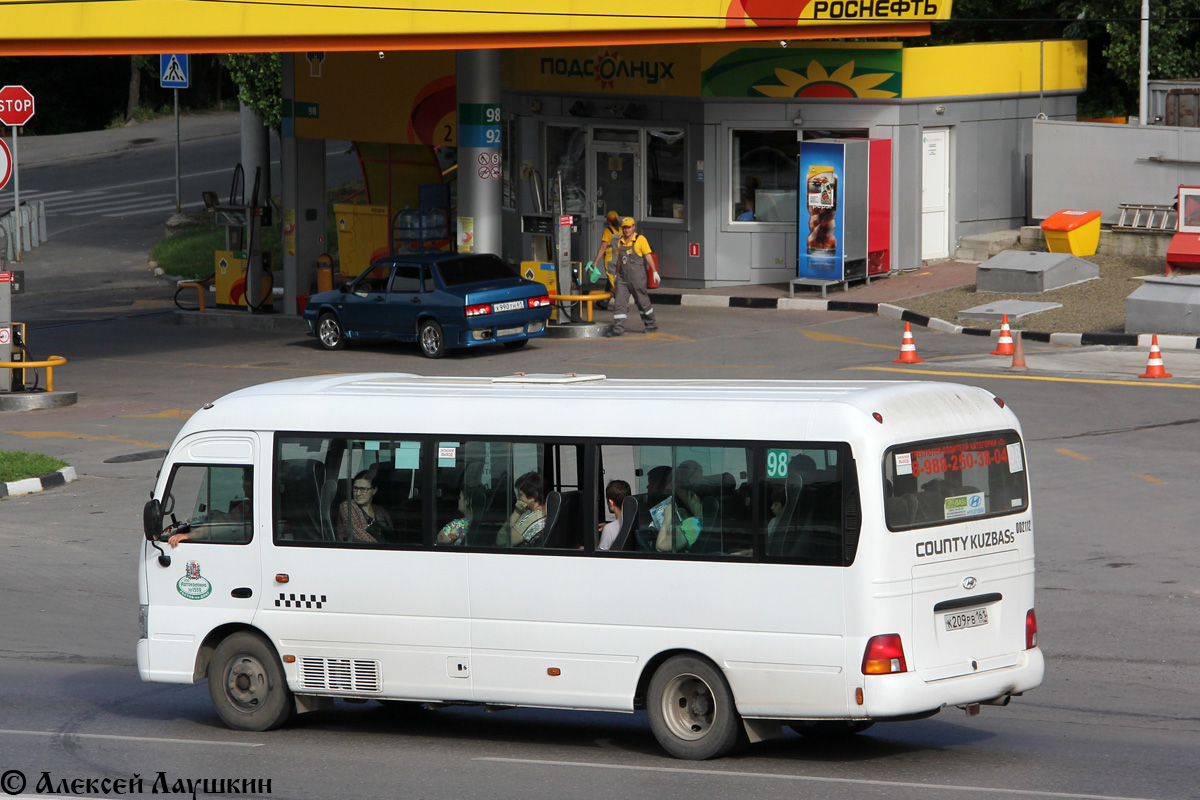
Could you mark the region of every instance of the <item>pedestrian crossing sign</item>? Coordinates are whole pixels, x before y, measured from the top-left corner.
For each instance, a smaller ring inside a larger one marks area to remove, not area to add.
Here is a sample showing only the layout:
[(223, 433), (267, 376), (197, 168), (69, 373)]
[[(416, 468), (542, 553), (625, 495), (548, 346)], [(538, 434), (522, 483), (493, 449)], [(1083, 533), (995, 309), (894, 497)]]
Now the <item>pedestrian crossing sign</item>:
[(160, 54), (160, 87), (165, 88), (189, 88), (189, 54)]

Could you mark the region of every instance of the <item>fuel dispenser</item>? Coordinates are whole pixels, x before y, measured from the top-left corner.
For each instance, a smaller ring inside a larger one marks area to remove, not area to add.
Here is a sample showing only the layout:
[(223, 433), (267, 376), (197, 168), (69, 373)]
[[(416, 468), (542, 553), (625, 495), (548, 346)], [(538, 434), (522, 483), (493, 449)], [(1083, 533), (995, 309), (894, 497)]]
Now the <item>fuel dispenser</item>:
[(273, 311), (273, 295), (272, 266), (269, 253), (264, 252), (262, 246), (262, 227), (271, 225), (271, 209), (268, 197), (259, 203), (261, 168), (257, 169), (249, 202), (245, 198), (244, 168), (239, 163), (235, 168), (228, 203), (213, 205), (216, 222), (225, 228), (226, 249), (214, 253), (216, 307), (226, 309), (248, 308), (252, 313), (269, 313)]
[[(24, 275), (23, 271), (6, 271), (0, 258), (0, 362), (26, 362), (25, 348), (24, 323), (12, 322), (11, 299), (12, 295), (21, 293), (23, 289)], [(27, 369), (6, 367), (0, 370), (0, 392), (27, 392)]]
[[(603, 275), (599, 284), (595, 284), (583, 272), (580, 262), (572, 260), (572, 237), (578, 235), (582, 218), (579, 214), (560, 214), (533, 213), (521, 215), (522, 233), (532, 234), (534, 260), (521, 263), (521, 276), (546, 284), (549, 294), (578, 294), (604, 290)], [(551, 319), (561, 322), (578, 322), (582, 320), (582, 303), (558, 302)]]

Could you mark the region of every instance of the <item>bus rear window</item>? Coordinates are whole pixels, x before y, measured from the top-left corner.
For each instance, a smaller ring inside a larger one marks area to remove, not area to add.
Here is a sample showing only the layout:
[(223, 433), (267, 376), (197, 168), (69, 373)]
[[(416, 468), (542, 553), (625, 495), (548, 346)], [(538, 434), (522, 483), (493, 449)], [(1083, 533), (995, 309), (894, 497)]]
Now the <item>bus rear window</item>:
[(1028, 486), (1021, 441), (1014, 430), (907, 444), (888, 449), (884, 461), (885, 516), (889, 530), (898, 530), (946, 524), (1024, 511), (1028, 504)]

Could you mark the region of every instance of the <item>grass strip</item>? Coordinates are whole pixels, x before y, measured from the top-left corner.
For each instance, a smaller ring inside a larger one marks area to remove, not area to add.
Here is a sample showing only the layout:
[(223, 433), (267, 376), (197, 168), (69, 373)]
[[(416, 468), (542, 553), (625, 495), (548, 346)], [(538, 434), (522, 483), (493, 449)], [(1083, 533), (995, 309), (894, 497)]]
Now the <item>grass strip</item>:
[(52, 473), (68, 465), (59, 459), (40, 454), (14, 451), (0, 451), (0, 482), (6, 483), (25, 479), (38, 477)]

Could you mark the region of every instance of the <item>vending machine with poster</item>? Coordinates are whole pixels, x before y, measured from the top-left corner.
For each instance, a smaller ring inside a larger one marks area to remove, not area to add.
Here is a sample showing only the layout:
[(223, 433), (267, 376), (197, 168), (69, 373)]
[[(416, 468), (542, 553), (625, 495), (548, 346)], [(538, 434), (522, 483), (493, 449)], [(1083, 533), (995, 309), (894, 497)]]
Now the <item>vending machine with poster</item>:
[(799, 175), (802, 197), (799, 211), (798, 282), (847, 282), (887, 274), (890, 269), (890, 220), (891, 174), (890, 141), (881, 139), (814, 139), (800, 144)]

